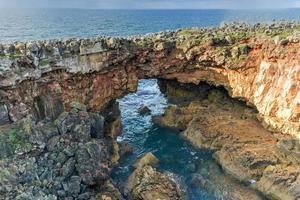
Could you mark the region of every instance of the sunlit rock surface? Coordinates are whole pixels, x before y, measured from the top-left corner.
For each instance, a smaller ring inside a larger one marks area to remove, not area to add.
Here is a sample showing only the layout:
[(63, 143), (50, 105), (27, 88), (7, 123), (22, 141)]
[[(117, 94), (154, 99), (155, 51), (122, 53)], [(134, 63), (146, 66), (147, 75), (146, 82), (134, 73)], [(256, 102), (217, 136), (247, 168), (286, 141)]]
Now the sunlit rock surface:
[[(207, 92), (207, 98), (196, 99), (186, 105), (174, 105), (169, 107), (162, 116), (155, 117), (154, 121), (162, 126), (166, 126), (181, 131), (181, 135), (197, 147), (214, 151), (214, 159), (221, 165), (225, 172), (241, 182), (248, 184), (252, 187), (260, 191), (267, 197), (271, 199), (296, 199), (300, 198), (299, 189), (300, 163), (296, 155), (300, 154), (299, 141), (290, 136), (279, 133), (273, 133), (265, 129), (256, 118), (257, 112), (251, 108), (236, 100), (231, 99), (224, 90), (218, 89), (213, 89)], [(172, 94), (168, 96), (174, 97), (174, 91), (176, 88), (166, 90)], [(180, 93), (177, 93), (177, 100), (182, 99)]]

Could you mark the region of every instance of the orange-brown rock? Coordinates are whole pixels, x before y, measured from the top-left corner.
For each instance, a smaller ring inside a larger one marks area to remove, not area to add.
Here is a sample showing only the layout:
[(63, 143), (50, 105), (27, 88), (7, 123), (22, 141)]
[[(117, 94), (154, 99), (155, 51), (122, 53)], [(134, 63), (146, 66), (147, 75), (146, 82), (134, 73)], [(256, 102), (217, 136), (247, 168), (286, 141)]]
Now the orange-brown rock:
[(172, 106), (167, 109), (163, 116), (155, 117), (155, 121), (162, 125), (182, 131), (182, 135), (196, 147), (215, 151), (214, 157), (226, 172), (241, 182), (247, 183), (271, 199), (296, 199), (300, 198), (299, 187), (300, 167), (300, 163), (296, 156), (300, 151), (299, 142), (288, 136), (277, 133), (273, 133), (265, 129), (256, 118), (257, 112), (240, 102), (231, 99), (220, 90), (213, 89), (209, 93), (206, 99), (191, 102), (188, 106)]
[(143, 37), (123, 38), (104, 38), (57, 40), (21, 43), (24, 48), (20, 49), (20, 43), (10, 44), (4, 44), (0, 59), (0, 84), (1, 102), (7, 106), (11, 121), (17, 120), (28, 113), (32, 113), (36, 101), (47, 102), (53, 102), (44, 108), (44, 115), (56, 116), (58, 111), (52, 109), (58, 104), (64, 108), (68, 108), (68, 102), (74, 99), (86, 104), (91, 109), (99, 109), (109, 101), (127, 92), (135, 91), (137, 79), (151, 77), (155, 78), (174, 79), (184, 83), (198, 83), (202, 80), (214, 85), (222, 85), (228, 90), (231, 97), (242, 99), (259, 111), (259, 118), (267, 129), (293, 134), (299, 137), (300, 101), (300, 87), (299, 42), (297, 32), (299, 28), (299, 24), (285, 23), (287, 24), (260, 25), (250, 26), (242, 24), (226, 26), (220, 28), (183, 30), (149, 35)]

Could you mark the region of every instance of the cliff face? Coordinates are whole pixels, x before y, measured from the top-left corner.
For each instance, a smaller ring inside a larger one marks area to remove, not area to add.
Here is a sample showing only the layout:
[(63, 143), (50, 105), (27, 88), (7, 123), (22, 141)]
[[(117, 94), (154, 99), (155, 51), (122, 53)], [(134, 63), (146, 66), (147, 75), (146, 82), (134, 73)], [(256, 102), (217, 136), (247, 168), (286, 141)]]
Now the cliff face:
[(231, 97), (242, 99), (259, 111), (259, 118), (268, 129), (293, 134), (300, 138), (300, 79), (299, 50), (300, 44), (299, 25), (291, 24), (280, 24), (278, 25), (258, 25), (254, 26), (240, 25), (234, 25), (211, 29), (200, 29), (182, 30), (129, 38), (104, 38), (59, 40), (6, 44), (0, 45), (0, 107), (1, 111), (0, 122), (17, 121), (28, 114), (32, 114), (39, 118), (50, 117), (54, 118), (63, 110), (69, 108), (69, 103), (75, 100), (84, 103), (92, 110), (101, 110), (108, 102), (136, 89), (138, 79), (149, 78), (175, 79), (180, 82), (198, 84), (203, 81), (213, 85), (226, 87)]

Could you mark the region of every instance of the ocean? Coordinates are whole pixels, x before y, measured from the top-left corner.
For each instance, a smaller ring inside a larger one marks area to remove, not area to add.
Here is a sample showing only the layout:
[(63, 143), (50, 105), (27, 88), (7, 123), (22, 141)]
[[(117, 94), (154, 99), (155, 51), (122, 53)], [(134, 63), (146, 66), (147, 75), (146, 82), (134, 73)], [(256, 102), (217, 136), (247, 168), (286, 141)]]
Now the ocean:
[(90, 37), (99, 35), (110, 36), (125, 36), (142, 34), (182, 28), (187, 27), (201, 27), (218, 26), (220, 23), (230, 21), (239, 21), (251, 23), (262, 22), (271, 22), (274, 20), (300, 20), (300, 9), (257, 10), (96, 10), (74, 9), (0, 9), (0, 42), (17, 41), (22, 41), (48, 39), (59, 38), (82, 37)]

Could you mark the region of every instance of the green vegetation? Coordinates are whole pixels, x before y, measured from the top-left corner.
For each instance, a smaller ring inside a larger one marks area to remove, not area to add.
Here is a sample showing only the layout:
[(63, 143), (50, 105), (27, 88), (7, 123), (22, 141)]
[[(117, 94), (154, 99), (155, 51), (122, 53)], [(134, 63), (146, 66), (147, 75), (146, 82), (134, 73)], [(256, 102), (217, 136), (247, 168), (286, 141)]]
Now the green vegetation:
[(135, 43), (138, 47), (139, 46), (144, 47), (149, 45), (153, 42), (146, 40), (141, 40)]
[(239, 55), (239, 60), (243, 61), (247, 59), (247, 55), (241, 55), (240, 57)]
[(293, 35), (294, 32), (300, 32), (300, 25), (298, 25), (292, 28), (280, 29), (278, 29), (264, 30), (264, 32), (259, 32), (262, 34), (264, 34), (273, 38), (274, 37), (278, 36), (279, 38), (279, 40), (281, 40), (285, 39), (289, 36)]
[(51, 61), (48, 59), (41, 59), (39, 62), (39, 66), (43, 66), (51, 64)]
[(23, 135), (22, 131), (20, 129), (16, 128), (11, 128), (8, 130), (7, 137), (7, 142), (13, 149), (19, 151), (17, 150), (26, 149), (30, 149), (32, 148), (31, 144), (26, 142), (26, 139), (22, 137)]
[(180, 30), (177, 34), (179, 36), (183, 36), (194, 35), (201, 32), (198, 31), (200, 30), (194, 29), (182, 29), (184, 30)]
[(24, 56), (20, 54), (2, 54), (1, 56), (0, 54), (0, 58), (4, 58), (15, 59), (21, 58)]
[(21, 149), (22, 146), (18, 140), (18, 132), (20, 132), (16, 129), (13, 128), (9, 129), (8, 133), (8, 137), (7, 141), (13, 148), (17, 150), (20, 149)]

